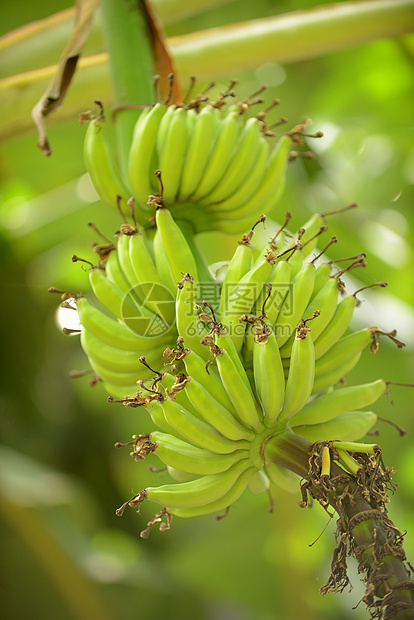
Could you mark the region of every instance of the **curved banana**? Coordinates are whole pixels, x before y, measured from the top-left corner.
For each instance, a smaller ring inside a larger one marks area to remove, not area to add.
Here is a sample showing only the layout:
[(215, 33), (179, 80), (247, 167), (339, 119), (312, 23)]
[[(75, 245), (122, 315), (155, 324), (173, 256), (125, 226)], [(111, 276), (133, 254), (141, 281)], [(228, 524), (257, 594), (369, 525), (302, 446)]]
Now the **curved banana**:
[(143, 352), (153, 348), (154, 344), (153, 339), (141, 335), (131, 329), (125, 324), (112, 318), (91, 304), (91, 302), (85, 297), (80, 297), (75, 301), (81, 324), (97, 338), (105, 344), (127, 351), (138, 352)]
[(193, 405), (201, 414), (205, 421), (218, 431), (223, 436), (236, 441), (243, 439), (251, 442), (255, 437), (255, 433), (241, 425), (229, 410), (224, 407), (216, 400), (212, 396), (199, 382), (192, 378), (186, 384), (185, 391)]
[[(106, 368), (114, 372), (125, 373), (136, 373), (138, 376), (143, 368), (138, 358), (143, 354), (141, 352), (121, 349), (112, 345), (107, 344), (102, 341), (84, 326), (80, 336), (82, 347), (87, 355), (95, 360)], [(157, 354), (162, 353), (162, 345), (157, 338), (153, 343), (153, 347), (157, 350)]]
[(208, 514), (226, 509), (236, 502), (242, 494), (246, 488), (249, 479), (257, 470), (253, 466), (243, 471), (234, 483), (230, 490), (218, 499), (205, 505), (182, 508), (172, 508), (170, 511), (173, 515), (184, 518), (198, 516)]
[(222, 316), (227, 306), (229, 296), (236, 286), (239, 281), (249, 272), (252, 266), (252, 256), (253, 258), (252, 248), (249, 242), (243, 242), (243, 240), (238, 242), (239, 243), (230, 261), (223, 281), (220, 299), (219, 314)]
[[(339, 293), (336, 279), (330, 279), (325, 286), (321, 289), (317, 295), (312, 298), (309, 304), (302, 314), (307, 317), (312, 316), (314, 312), (318, 311), (320, 313), (317, 318), (312, 324), (311, 333), (312, 341), (315, 343), (333, 317), (337, 306)], [(281, 358), (290, 357), (293, 344), (294, 337), (293, 334), (287, 342), (283, 346), (280, 351)]]
[(232, 403), (220, 380), (211, 366), (207, 373), (205, 360), (201, 357), (192, 349), (189, 354), (184, 358), (184, 362), (187, 374), (197, 381), (210, 395), (231, 413), (234, 415), (236, 414)]
[(156, 267), (156, 270), (163, 284), (167, 287), (171, 294), (175, 297), (177, 290), (177, 283), (173, 277), (169, 262), (164, 249), (161, 235), (159, 230), (157, 229), (154, 234), (153, 243), (154, 259)]
[(258, 411), (253, 393), (248, 382), (247, 375), (244, 379), (240, 374), (236, 366), (227, 351), (223, 349), (222, 354), (216, 356), (216, 361), (222, 383), (237, 413), (238, 418), (245, 426), (256, 429), (259, 433), (264, 428), (261, 416)]
[(274, 324), (274, 328), (278, 346), (281, 348), (294, 331), (307, 306), (313, 290), (315, 268), (312, 263), (305, 263), (297, 275), (292, 281), (288, 292), (280, 310), (278, 317)]
[(200, 291), (198, 286), (190, 275), (186, 274), (179, 286), (177, 294), (176, 307), (176, 324), (178, 333), (184, 340), (185, 346), (206, 360), (209, 355), (209, 350), (205, 346), (201, 344), (201, 338), (207, 333), (202, 323), (198, 320), (198, 316), (195, 311), (195, 304), (199, 302)]
[(344, 378), (356, 365), (360, 359), (362, 352), (358, 353), (352, 358), (340, 366), (330, 370), (330, 371), (325, 374), (321, 374), (317, 377), (315, 377), (312, 395), (318, 394), (334, 386)]
[(318, 359), (315, 365), (315, 379), (316, 379), (331, 372), (347, 363), (357, 355), (363, 352), (366, 346), (373, 343), (373, 335), (376, 331), (371, 328), (366, 328), (350, 334), (340, 339), (330, 348), (328, 352)]
[(244, 324), (239, 323), (240, 316), (244, 314), (250, 314), (255, 303), (258, 298), (272, 271), (276, 260), (275, 254), (270, 250), (264, 257), (257, 267), (253, 268), (248, 272), (241, 279), (229, 295), (226, 306), (220, 317), (221, 321), (225, 324), (231, 337), (235, 344), (237, 351), (240, 351), (243, 343), (245, 328)]
[(188, 199), (197, 189), (203, 177), (203, 174), (207, 164), (218, 128), (221, 121), (219, 110), (211, 106), (206, 106), (196, 116), (193, 127), (189, 132), (189, 140), (185, 164), (183, 168), (180, 187), (180, 201)]
[(156, 431), (151, 434), (151, 441), (156, 443), (155, 453), (163, 463), (170, 466), (193, 474), (204, 475), (221, 473), (229, 469), (232, 465), (241, 460), (249, 457), (249, 452), (245, 450), (241, 450), (226, 454), (218, 454), (195, 446), (179, 439), (169, 434)]
[(92, 183), (100, 198), (110, 206), (116, 209), (118, 204), (117, 194), (122, 198), (121, 204), (127, 204), (128, 192), (124, 187), (114, 155), (115, 151), (115, 147), (109, 147), (105, 139), (105, 120), (102, 116), (90, 121), (85, 135), (83, 152), (86, 167), (90, 176)]
[(231, 112), (222, 120), (214, 142), (201, 180), (196, 190), (192, 196), (192, 201), (196, 202), (209, 203), (209, 196), (214, 187), (216, 186), (225, 173), (230, 163), (237, 144), (242, 126), (242, 117), (236, 112)]
[(169, 424), (175, 428), (179, 433), (189, 441), (202, 448), (221, 454), (227, 454), (242, 449), (246, 449), (249, 444), (246, 440), (233, 441), (223, 436), (209, 424), (197, 418), (169, 398), (168, 398), (161, 403), (164, 413), (165, 418)]
[(246, 459), (235, 463), (224, 473), (206, 475), (191, 481), (180, 484), (169, 484), (156, 487), (149, 487), (145, 490), (146, 498), (167, 507), (166, 509), (199, 507), (213, 502), (224, 496), (233, 486), (242, 473), (251, 467), (250, 461)]
[(341, 414), (331, 420), (318, 424), (299, 425), (294, 428), (296, 434), (312, 442), (330, 440), (356, 441), (361, 439), (377, 424), (377, 418), (376, 414), (370, 411), (350, 411)]
[(315, 359), (317, 360), (326, 354), (337, 341), (342, 337), (349, 325), (350, 325), (357, 302), (356, 297), (348, 295), (337, 306), (334, 314), (330, 322), (319, 336), (315, 345)]
[(218, 227), (221, 221), (223, 231), (229, 230), (231, 226), (237, 224), (232, 219), (237, 220), (237, 223), (241, 222), (243, 226), (238, 226), (238, 231), (247, 229), (249, 222), (253, 221), (262, 213), (266, 213), (276, 202), (283, 188), (289, 152), (292, 144), (290, 138), (282, 135), (268, 161), (264, 176), (257, 191), (253, 196), (231, 212), (215, 213)]
[(313, 296), (316, 296), (323, 288), (327, 283), (331, 275), (332, 267), (329, 263), (322, 263), (316, 267), (315, 274), (314, 288), (313, 292)]
[[(259, 134), (258, 141), (258, 149), (254, 151), (255, 155), (251, 157), (255, 164), (250, 164), (250, 169), (242, 173), (238, 173), (238, 185), (233, 187), (232, 192), (224, 199), (209, 205), (208, 209), (213, 213), (218, 213), (223, 214), (226, 212), (238, 211), (239, 207), (246, 202), (260, 190), (262, 181), (265, 177), (266, 171), (266, 165), (269, 154), (269, 147), (264, 137)], [(239, 159), (240, 168), (242, 163), (242, 154), (236, 153), (235, 158)], [(228, 173), (230, 177), (231, 171), (229, 167)]]
[(175, 202), (177, 198), (180, 187), (181, 177), (184, 165), (188, 141), (188, 130), (186, 118), (187, 112), (184, 108), (179, 108), (174, 113), (171, 119), (165, 141), (162, 148), (158, 149), (159, 167), (162, 172), (163, 189), (163, 197), (166, 202)]
[(380, 379), (371, 383), (341, 388), (322, 395), (314, 399), (310, 402), (292, 418), (290, 425), (293, 428), (299, 425), (308, 424), (324, 423), (347, 411), (358, 410), (374, 403), (385, 391), (387, 386), (386, 382)]
[(155, 151), (155, 146), (162, 119), (165, 116), (167, 109), (165, 105), (161, 103), (157, 103), (142, 119), (138, 118), (134, 131), (129, 157), (128, 168), (129, 181), (134, 193), (136, 199), (146, 206), (148, 200), (148, 196), (153, 193), (152, 183), (154, 178), (154, 171), (158, 168), (157, 161), (154, 161)]
[(163, 250), (168, 260), (174, 281), (177, 283), (182, 280), (183, 274), (188, 273), (196, 280), (198, 279), (196, 262), (184, 235), (177, 224), (174, 220), (169, 210), (165, 208), (159, 208), (156, 212), (156, 224), (161, 238)]
[(270, 332), (266, 343), (255, 342), (253, 346), (253, 368), (256, 390), (263, 409), (265, 414), (265, 423), (272, 423), (276, 420), (282, 408), (285, 397), (285, 381), (283, 368), (279, 350), (274, 332)]
[(303, 321), (297, 329), (297, 334), (293, 345), (292, 350), (289, 372), (286, 384), (285, 397), (282, 409), (278, 417), (278, 424), (285, 424), (306, 405), (312, 391), (314, 380), (314, 347), (309, 330)]

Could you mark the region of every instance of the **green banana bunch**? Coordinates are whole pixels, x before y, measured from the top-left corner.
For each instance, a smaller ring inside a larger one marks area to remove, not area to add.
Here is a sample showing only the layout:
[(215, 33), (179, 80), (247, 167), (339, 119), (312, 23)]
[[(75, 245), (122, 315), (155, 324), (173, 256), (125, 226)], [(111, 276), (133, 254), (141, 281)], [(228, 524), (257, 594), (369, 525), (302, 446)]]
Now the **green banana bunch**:
[(241, 232), (261, 214), (273, 208), (283, 191), (289, 154), (293, 142), (299, 143), (299, 136), (305, 125), (296, 127), (278, 136), (268, 129), (266, 114), (273, 106), (251, 117), (251, 109), (254, 104), (263, 103), (262, 99), (248, 100), (229, 106), (226, 102), (228, 96), (236, 97), (234, 91), (230, 91), (213, 101), (201, 94), (191, 101), (171, 104), (161, 102), (143, 107), (133, 130), (127, 170), (120, 170), (115, 157), (116, 145), (109, 146), (104, 136), (113, 128), (104, 126), (103, 108), (95, 117), (89, 113), (83, 115), (83, 121), (90, 120), (84, 147), (85, 162), (93, 183), (102, 200), (116, 208), (116, 195), (121, 196), (123, 209), (131, 195), (135, 198), (137, 219), (142, 226), (148, 227), (149, 220), (153, 214), (147, 204), (148, 196), (160, 194), (160, 186), (153, 174), (159, 168), (163, 173), (163, 197), (174, 218), (192, 223), (194, 231), (217, 230)]
[[(64, 304), (70, 296), (75, 299), (81, 327), (81, 343), (94, 372), (110, 394), (109, 400), (129, 407), (144, 407), (158, 430), (146, 436), (137, 435), (131, 455), (138, 461), (153, 452), (167, 468), (174, 482), (147, 488), (127, 503), (136, 506), (145, 499), (160, 503), (170, 514), (186, 517), (227, 509), (246, 489), (255, 494), (268, 491), (270, 483), (286, 487), (289, 479), (272, 463), (266, 463), (263, 454), (267, 439), (277, 433), (292, 432), (312, 441), (328, 439), (356, 442), (375, 426), (378, 417), (369, 409), (386, 390), (388, 384), (381, 380), (365, 385), (342, 387), (339, 381), (354, 367), (367, 345), (375, 353), (380, 335), (388, 336), (399, 346), (404, 346), (394, 335), (373, 327), (346, 334), (358, 301), (356, 293), (337, 300), (345, 288), (341, 276), (352, 268), (361, 266), (362, 257), (351, 257), (349, 266), (334, 274), (333, 262), (315, 265), (318, 258), (309, 259), (309, 248), (324, 229), (324, 217), (317, 215), (292, 239), (283, 226), (259, 253), (252, 247), (255, 226), (266, 218), (261, 217), (241, 239), (229, 264), (222, 283), (201, 280), (204, 260), (185, 230), (173, 217), (161, 193), (148, 201), (155, 210), (155, 236), (136, 226), (134, 201), (130, 201), (132, 224), (124, 217), (113, 243), (93, 246), (100, 259), (96, 265), (90, 262), (89, 279), (98, 304), (81, 295), (64, 294)], [(163, 115), (163, 141), (167, 142), (174, 111), (166, 111)], [(220, 191), (226, 192), (232, 176), (223, 178)], [(195, 128), (199, 116), (192, 119)], [(142, 122), (152, 114), (149, 110)]]

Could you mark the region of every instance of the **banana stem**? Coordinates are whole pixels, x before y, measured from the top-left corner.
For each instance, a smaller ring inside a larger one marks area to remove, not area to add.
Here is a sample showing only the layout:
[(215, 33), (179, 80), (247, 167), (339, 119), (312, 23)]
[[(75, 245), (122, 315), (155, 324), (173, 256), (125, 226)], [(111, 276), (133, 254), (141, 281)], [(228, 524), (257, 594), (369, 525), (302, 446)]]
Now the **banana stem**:
[[(153, 84), (154, 64), (150, 33), (146, 18), (146, 14), (141, 0), (102, 0), (101, 6), (103, 30), (108, 52), (115, 105), (149, 103), (154, 102), (154, 88)], [(128, 155), (132, 139), (133, 127), (140, 113), (139, 110), (127, 109), (118, 113), (116, 117), (116, 128), (121, 166), (124, 178), (126, 178)]]
[[(293, 433), (289, 428), (270, 438), (264, 446), (263, 455), (266, 462), (274, 462), (297, 474), (303, 478), (302, 489), (304, 500), (301, 505), (306, 506), (307, 493), (318, 500), (326, 508), (328, 504), (335, 509), (339, 516), (337, 533), (339, 544), (335, 550), (329, 579), (326, 585), (321, 588), (321, 593), (325, 594), (329, 591), (342, 591), (348, 584), (346, 560), (348, 545), (350, 554), (358, 560), (359, 572), (366, 573), (366, 592), (362, 600), (370, 609), (383, 611), (381, 617), (405, 620), (414, 616), (414, 582), (405, 563), (406, 558), (402, 547), (403, 537), (389, 518), (385, 510), (380, 511), (374, 501), (369, 502), (365, 499), (360, 480), (347, 473), (333, 461), (331, 465), (331, 484), (323, 487), (323, 479), (315, 477), (311, 464), (315, 454), (313, 444)], [(371, 482), (366, 474), (367, 484)]]

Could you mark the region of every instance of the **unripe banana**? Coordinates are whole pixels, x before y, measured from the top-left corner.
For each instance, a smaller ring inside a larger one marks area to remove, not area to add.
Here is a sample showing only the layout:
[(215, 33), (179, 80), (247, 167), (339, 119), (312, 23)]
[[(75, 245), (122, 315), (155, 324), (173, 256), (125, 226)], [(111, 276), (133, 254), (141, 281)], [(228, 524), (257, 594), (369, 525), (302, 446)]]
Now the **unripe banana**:
[(185, 273), (189, 273), (196, 281), (198, 279), (196, 262), (189, 246), (183, 234), (173, 218), (169, 210), (165, 208), (159, 208), (156, 212), (156, 223), (162, 242), (163, 249), (168, 260), (173, 277), (176, 283), (180, 281)]
[(315, 274), (315, 280), (314, 285), (313, 296), (315, 296), (321, 291), (328, 281), (331, 275), (332, 267), (329, 263), (322, 263), (316, 267)]
[(257, 471), (255, 467), (250, 467), (241, 473), (228, 492), (218, 499), (205, 505), (185, 508), (174, 508), (170, 511), (173, 515), (184, 518), (198, 516), (208, 514), (229, 508), (242, 494), (246, 488), (247, 483), (251, 475), (252, 475)]
[[(272, 208), (281, 192), (284, 182), (289, 151), (291, 146), (291, 139), (285, 136), (282, 136), (273, 151), (268, 161), (264, 176), (257, 191), (253, 196), (238, 207), (231, 214), (227, 212), (216, 214), (218, 227), (222, 223), (221, 229), (226, 230), (225, 225), (228, 231), (234, 218), (233, 227), (237, 225), (237, 231), (244, 230), (249, 226), (249, 222), (254, 221), (261, 213), (265, 213)], [(242, 221), (242, 225), (238, 224)]]
[[(239, 419), (243, 424), (260, 432), (263, 428), (262, 418), (258, 411), (253, 393), (249, 385), (247, 385), (248, 381), (247, 377), (242, 377), (232, 359), (225, 349), (221, 355), (217, 355), (216, 360), (217, 366), (219, 370), (221, 380), (226, 391), (231, 400), (236, 411)], [(245, 375), (244, 369), (243, 374)]]
[(192, 348), (190, 352), (184, 359), (184, 361), (187, 373), (189, 375), (199, 383), (213, 398), (234, 415), (236, 414), (232, 403), (220, 380), (216, 374), (215, 370), (211, 365), (207, 372), (205, 360), (198, 355)]
[(377, 418), (376, 414), (370, 411), (349, 411), (341, 414), (331, 420), (318, 424), (299, 425), (294, 428), (296, 434), (312, 442), (328, 440), (333, 440), (356, 441), (361, 439), (377, 424)]
[(266, 474), (263, 470), (259, 470), (252, 474), (248, 480), (247, 487), (250, 492), (254, 495), (258, 495), (263, 493), (269, 490), (270, 483), (269, 479)]
[(188, 129), (186, 119), (187, 112), (183, 107), (175, 111), (170, 122), (164, 145), (161, 150), (158, 150), (159, 164), (159, 168), (161, 169), (164, 189), (163, 196), (167, 202), (175, 202), (178, 196), (187, 147), (188, 139)]
[(167, 110), (166, 106), (161, 103), (157, 103), (140, 122), (140, 117), (135, 126), (129, 157), (128, 169), (128, 173), (130, 184), (134, 192), (135, 198), (146, 206), (148, 200), (148, 196), (153, 193), (153, 188), (151, 182), (154, 178), (154, 171), (159, 166), (154, 166), (155, 146), (158, 133), (161, 121)]
[(186, 385), (185, 391), (193, 405), (201, 414), (206, 421), (222, 435), (227, 438), (236, 441), (243, 439), (250, 441), (254, 440), (255, 435), (252, 431), (247, 429), (239, 423), (232, 413), (225, 408), (206, 391), (195, 379), (191, 378)]
[(280, 260), (276, 265), (268, 280), (268, 281), (272, 288), (270, 296), (266, 303), (266, 315), (270, 323), (272, 324), (276, 323), (278, 317), (283, 304), (285, 300), (291, 284), (291, 267), (290, 263), (284, 260)]
[(246, 449), (249, 444), (245, 440), (233, 441), (223, 436), (209, 424), (197, 418), (168, 398), (161, 403), (167, 422), (172, 426), (184, 437), (189, 441), (200, 447), (219, 454), (227, 454), (242, 449)]
[(265, 414), (265, 423), (270, 423), (276, 421), (284, 403), (285, 395), (285, 381), (282, 363), (279, 350), (274, 333), (272, 331), (268, 336), (267, 341), (263, 343), (259, 342), (254, 343), (253, 348), (253, 367), (256, 390)]
[(314, 281), (315, 269), (313, 263), (305, 263), (297, 275), (293, 280), (275, 323), (275, 332), (278, 345), (280, 349), (291, 335), (303, 314), (306, 308), (312, 293)]
[(266, 462), (265, 467), (265, 471), (272, 484), (285, 491), (289, 493), (296, 493), (298, 486), (298, 476), (289, 470), (281, 466), (276, 463), (270, 462)]
[(366, 346), (373, 343), (373, 334), (376, 330), (372, 328), (365, 328), (342, 338), (335, 344), (331, 347), (329, 351), (318, 360), (315, 366), (315, 380), (331, 372), (347, 363), (357, 355), (363, 352)]
[(355, 297), (348, 295), (337, 306), (334, 314), (330, 322), (319, 337), (315, 345), (315, 359), (317, 360), (326, 354), (331, 348), (343, 335), (351, 322), (353, 314), (357, 301)]
[(238, 141), (242, 125), (242, 120), (240, 115), (236, 112), (230, 112), (222, 121), (205, 168), (203, 174), (201, 181), (195, 192), (192, 196), (192, 200), (196, 202), (200, 201), (205, 202), (209, 202), (209, 195), (213, 189), (218, 183), (225, 173), (230, 163), (235, 148)]
[(149, 487), (145, 490), (146, 498), (167, 507), (170, 511), (176, 508), (180, 509), (185, 508), (201, 507), (216, 501), (223, 497), (233, 486), (242, 473), (251, 467), (249, 460), (246, 459), (235, 463), (226, 472), (206, 475), (194, 480), (180, 484), (170, 484), (157, 487)]
[(292, 418), (290, 425), (293, 428), (300, 425), (323, 423), (328, 421), (347, 411), (358, 410), (374, 403), (385, 391), (387, 386), (386, 382), (380, 379), (371, 383), (354, 386), (345, 387), (322, 395), (314, 399), (310, 402)]
[(130, 351), (138, 353), (152, 349), (154, 345), (154, 341), (150, 338), (140, 335), (131, 329), (125, 324), (110, 317), (94, 306), (91, 303), (86, 297), (80, 297), (76, 299), (76, 304), (81, 324), (97, 338), (106, 344), (126, 351)]
[(224, 278), (220, 298), (220, 306), (219, 311), (221, 316), (223, 315), (227, 306), (228, 298), (238, 283), (250, 270), (252, 266), (252, 248), (249, 242), (240, 241), (230, 261)]
[(312, 391), (314, 379), (314, 347), (309, 328), (307, 328), (303, 320), (297, 329), (297, 334), (292, 349), (288, 378), (286, 384), (285, 398), (282, 409), (278, 417), (278, 424), (282, 425), (287, 423), (296, 414), (301, 411), (307, 402)]
[(219, 110), (211, 106), (205, 106), (196, 117), (193, 126), (189, 132), (189, 140), (185, 164), (182, 171), (182, 175), (180, 187), (180, 200), (186, 200), (195, 192), (200, 183), (210, 155), (211, 150), (220, 122), (220, 114)]
[(313, 252), (316, 247), (318, 242), (318, 238), (316, 235), (325, 224), (325, 218), (321, 214), (315, 213), (303, 226), (305, 232), (301, 239), (303, 246), (303, 252), (305, 257), (309, 256)]
[[(255, 152), (255, 156), (251, 159), (255, 162), (251, 166), (249, 172), (245, 171), (244, 175), (240, 174), (238, 187), (235, 187), (227, 198), (212, 204), (208, 206), (209, 212), (220, 214), (220, 216), (226, 212), (231, 213), (236, 210), (235, 216), (238, 218), (238, 213), (239, 207), (245, 203), (260, 190), (261, 184), (265, 177), (266, 171), (266, 165), (269, 155), (269, 147), (264, 137), (259, 135), (258, 140), (259, 148)], [(239, 152), (234, 156), (239, 158)]]
[(241, 450), (226, 454), (217, 454), (207, 450), (199, 448), (181, 440), (169, 434), (154, 431), (151, 435), (151, 440), (157, 444), (155, 453), (164, 464), (180, 469), (193, 474), (203, 475), (220, 473), (229, 469), (232, 465), (241, 460), (249, 457), (249, 453), (245, 450)]
[(105, 124), (105, 120), (102, 116), (90, 121), (86, 133), (84, 143), (84, 156), (85, 164), (90, 176), (92, 183), (100, 198), (111, 207), (117, 208), (118, 201), (117, 196), (121, 196), (122, 200), (121, 203), (126, 205), (128, 197), (128, 192), (124, 187), (114, 155), (116, 149), (107, 143), (105, 139), (106, 129)]
[(201, 301), (198, 299), (199, 291), (199, 287), (187, 273), (181, 282), (177, 292), (176, 309), (176, 324), (178, 333), (184, 340), (185, 346), (205, 360), (209, 357), (209, 352), (207, 348), (201, 344), (200, 340), (206, 332), (195, 311), (195, 303)]
[(340, 366), (330, 370), (330, 371), (323, 375), (319, 375), (317, 378), (315, 377), (312, 395), (318, 394), (334, 386), (344, 378), (356, 365), (360, 359), (362, 354), (361, 352)]
[[(313, 297), (303, 314), (305, 316), (312, 316), (314, 312), (319, 312), (317, 319), (313, 322), (311, 335), (314, 343), (323, 332), (331, 320), (335, 313), (339, 293), (336, 279), (330, 279), (325, 286), (321, 289), (317, 295)], [(294, 338), (293, 334), (288, 341), (283, 346), (280, 351), (281, 358), (290, 357)]]

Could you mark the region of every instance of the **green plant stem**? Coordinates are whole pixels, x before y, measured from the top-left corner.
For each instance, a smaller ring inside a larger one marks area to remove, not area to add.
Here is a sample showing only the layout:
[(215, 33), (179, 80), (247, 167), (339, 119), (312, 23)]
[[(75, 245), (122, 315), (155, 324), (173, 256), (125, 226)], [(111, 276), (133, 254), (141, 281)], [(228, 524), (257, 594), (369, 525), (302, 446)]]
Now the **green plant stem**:
[[(144, 8), (141, 0), (102, 0), (101, 6), (103, 27), (109, 59), (115, 106), (130, 104), (147, 104), (153, 102), (155, 97), (153, 81), (155, 69), (150, 33)], [(127, 170), (128, 156), (132, 139), (133, 128), (140, 113), (139, 110), (123, 110), (116, 115), (116, 127), (121, 167), (126, 178)]]
[(373, 40), (386, 37), (396, 37), (413, 31), (414, 25), (414, 0), (366, 0), (329, 4), (306, 10), (292, 12), (271, 18), (259, 19), (224, 27), (194, 33), (171, 39), (170, 43), (183, 77), (194, 73), (202, 80), (231, 75), (241, 69), (253, 69), (265, 62), (288, 63), (306, 60), (366, 43)]
[[(414, 585), (404, 561), (405, 556), (401, 546), (401, 538), (397, 529), (385, 515), (372, 507), (360, 491), (354, 478), (333, 462), (331, 466), (331, 480), (340, 478), (340, 482), (328, 496), (328, 501), (338, 514), (342, 525), (340, 543), (336, 552), (343, 564), (339, 566), (343, 578), (336, 581), (335, 572), (338, 576), (338, 565), (334, 569), (335, 555), (330, 580), (321, 591), (325, 593), (329, 590), (342, 590), (346, 583), (346, 561), (348, 536), (351, 542), (350, 548), (359, 565), (359, 572), (367, 574), (367, 591), (363, 600), (369, 606), (379, 601), (384, 613), (381, 617), (402, 620), (413, 618), (414, 610)], [(266, 443), (263, 454), (266, 462), (273, 461), (307, 480), (311, 480), (309, 463), (312, 453), (313, 444), (294, 434), (288, 429), (272, 436)], [(321, 495), (320, 486), (312, 484), (308, 489), (315, 498)]]
[[(414, 30), (414, 0), (372, 0), (359, 2), (343, 2), (320, 7), (316, 9), (291, 13), (268, 19), (260, 19), (173, 38), (169, 43), (180, 70), (183, 81), (195, 72), (201, 81), (222, 76), (232, 76), (236, 72), (268, 62), (290, 63), (319, 57), (337, 50), (361, 45), (379, 38), (401, 36)], [(50, 66), (0, 80), (0, 115), (4, 121), (0, 127), (0, 140), (13, 138), (25, 132), (35, 130), (31, 117), (33, 102), (39, 99), (56, 70), (56, 66)], [(101, 53), (80, 59), (75, 77), (62, 108), (48, 119), (48, 126), (67, 120), (85, 110), (85, 104), (100, 96), (108, 106), (112, 104), (107, 81), (108, 54)], [(131, 40), (124, 36), (124, 53), (132, 55)], [(124, 0), (117, 3), (123, 5)]]

